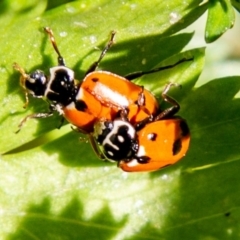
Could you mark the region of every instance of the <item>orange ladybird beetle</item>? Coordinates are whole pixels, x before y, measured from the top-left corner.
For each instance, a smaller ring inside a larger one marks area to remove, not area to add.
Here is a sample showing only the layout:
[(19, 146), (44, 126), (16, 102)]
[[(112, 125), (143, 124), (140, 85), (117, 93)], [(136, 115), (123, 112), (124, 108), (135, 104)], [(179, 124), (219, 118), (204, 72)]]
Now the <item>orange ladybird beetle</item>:
[(82, 81), (78, 82), (75, 79), (73, 70), (67, 68), (58, 48), (52, 30), (47, 27), (43, 29), (49, 36), (54, 49), (58, 56), (58, 66), (50, 68), (50, 76), (47, 76), (42, 70), (37, 70), (32, 73), (28, 74), (16, 63), (14, 63), (14, 68), (21, 73), (20, 83), (25, 91), (26, 100), (25, 107), (28, 105), (28, 95), (39, 98), (43, 98), (50, 102), (50, 111), (46, 113), (36, 113), (26, 116), (19, 125), (19, 131), (25, 122), (31, 118), (45, 118), (53, 115), (53, 112), (56, 111), (76, 127), (80, 131), (86, 133), (92, 133), (95, 122), (102, 119), (114, 120), (122, 109), (127, 108), (129, 121), (134, 124), (140, 123), (145, 119), (156, 114), (159, 110), (159, 105), (155, 97), (141, 86), (134, 84), (131, 80), (146, 74), (171, 68), (183, 62), (193, 60), (191, 59), (182, 59), (172, 65), (161, 67), (145, 72), (138, 72), (127, 75), (125, 78), (106, 71), (95, 71), (101, 61), (113, 43), (115, 32), (112, 32), (111, 37), (101, 54), (98, 60), (91, 65)]
[(149, 122), (145, 122), (139, 129), (132, 125), (127, 118), (127, 109), (123, 110), (120, 118), (118, 118), (112, 121), (99, 121), (95, 124), (94, 133), (90, 135), (91, 143), (95, 151), (100, 158), (115, 162), (118, 162), (118, 166), (124, 171), (131, 172), (154, 171), (175, 163), (185, 156), (189, 146), (190, 140), (190, 132), (187, 124), (185, 120), (175, 115), (180, 108), (179, 104), (173, 99), (167, 95), (167, 92), (171, 86), (176, 84), (168, 84), (162, 94), (163, 99), (173, 105), (172, 107), (168, 108), (161, 112), (153, 119), (149, 119)]

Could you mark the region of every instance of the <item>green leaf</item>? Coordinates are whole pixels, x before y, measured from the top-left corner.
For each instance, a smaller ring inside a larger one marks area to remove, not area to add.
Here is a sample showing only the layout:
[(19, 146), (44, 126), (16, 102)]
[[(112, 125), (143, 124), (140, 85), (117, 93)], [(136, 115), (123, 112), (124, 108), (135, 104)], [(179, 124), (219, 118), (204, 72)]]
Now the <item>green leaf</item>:
[(235, 19), (234, 9), (233, 8), (230, 0), (210, 0), (209, 3), (208, 11), (208, 15), (205, 32), (205, 39), (207, 43), (211, 43), (217, 39), (229, 29), (233, 27)]
[(240, 12), (240, 4), (239, 0), (231, 0), (232, 5), (233, 5), (238, 12)]

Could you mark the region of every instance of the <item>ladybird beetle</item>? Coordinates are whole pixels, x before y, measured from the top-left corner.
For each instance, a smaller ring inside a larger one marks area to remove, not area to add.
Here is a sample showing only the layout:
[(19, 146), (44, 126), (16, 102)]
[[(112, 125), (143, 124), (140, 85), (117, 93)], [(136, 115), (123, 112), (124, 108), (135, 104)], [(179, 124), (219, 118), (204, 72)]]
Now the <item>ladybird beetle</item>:
[(189, 146), (190, 140), (189, 129), (187, 124), (185, 120), (181, 118), (172, 118), (174, 119), (161, 120), (149, 123), (144, 128), (137, 132), (137, 136), (139, 149), (131, 159), (121, 160), (119, 163), (119, 167), (123, 170), (129, 172), (154, 171), (167, 166), (173, 164), (178, 161), (185, 156)]
[(145, 124), (138, 128), (132, 125), (127, 118), (126, 109), (122, 111), (123, 115), (119, 118), (112, 121), (99, 121), (95, 124), (94, 133), (88, 137), (90, 137), (90, 141), (96, 153), (100, 158), (118, 162), (118, 166), (123, 170), (129, 172), (154, 171), (172, 164), (184, 157), (188, 149), (190, 141), (190, 134), (188, 126), (184, 119), (175, 116), (180, 107), (176, 101), (167, 95), (167, 92), (171, 86), (177, 84), (168, 84), (162, 94), (163, 99), (173, 105), (173, 106), (164, 110), (152, 119), (147, 119), (150, 121), (145, 121)]
[(159, 110), (159, 105), (156, 99), (150, 92), (130, 81), (145, 74), (171, 68), (183, 62), (193, 60), (191, 59), (182, 59), (172, 65), (161, 67), (145, 72), (138, 72), (127, 75), (125, 78), (106, 71), (95, 71), (101, 61), (113, 43), (115, 32), (112, 32), (111, 37), (107, 44), (101, 53), (99, 59), (91, 65), (86, 74), (85, 78), (79, 83), (75, 81), (73, 71), (65, 66), (65, 62), (58, 49), (52, 30), (48, 26), (45, 30), (49, 36), (53, 47), (58, 56), (58, 66), (50, 68), (50, 77), (46, 76), (41, 70), (37, 70), (28, 75), (18, 64), (14, 63), (14, 68), (21, 73), (20, 83), (25, 91), (26, 100), (25, 107), (28, 105), (28, 93), (34, 97), (44, 98), (50, 101), (50, 111), (47, 113), (34, 113), (24, 118), (19, 125), (19, 130), (26, 121), (31, 118), (43, 118), (52, 116), (54, 111), (56, 111), (76, 127), (79, 131), (90, 134), (93, 130), (94, 123), (100, 119), (106, 119), (113, 120), (123, 108), (128, 108), (128, 119), (134, 124), (142, 121), (147, 118), (156, 114)]
[(58, 66), (50, 68), (50, 76), (47, 76), (44, 72), (40, 70), (36, 70), (29, 74), (25, 73), (24, 69), (16, 63), (13, 64), (14, 69), (20, 72), (21, 75), (20, 80), (20, 84), (25, 92), (25, 97), (26, 101), (23, 108), (26, 108), (29, 102), (28, 94), (29, 94), (37, 98), (42, 98), (50, 101), (50, 108), (49, 112), (43, 113), (35, 113), (27, 116), (20, 122), (18, 132), (20, 131), (23, 125), (28, 119), (35, 118), (45, 118), (53, 115), (54, 110), (55, 111), (59, 112), (60, 115), (63, 114), (63, 107), (69, 104), (74, 101), (77, 91), (77, 86), (74, 79), (74, 72), (70, 69), (65, 66), (64, 60), (59, 51), (52, 32), (52, 31), (49, 27), (44, 28), (45, 32), (49, 35), (53, 47), (58, 55)]

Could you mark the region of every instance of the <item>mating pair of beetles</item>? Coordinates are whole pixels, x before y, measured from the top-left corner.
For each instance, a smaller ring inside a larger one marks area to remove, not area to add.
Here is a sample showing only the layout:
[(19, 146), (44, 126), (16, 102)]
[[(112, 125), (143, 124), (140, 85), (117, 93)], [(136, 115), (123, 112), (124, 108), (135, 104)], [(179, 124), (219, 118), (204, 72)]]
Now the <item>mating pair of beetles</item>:
[(48, 27), (43, 29), (48, 34), (53, 47), (58, 56), (58, 66), (50, 68), (50, 75), (46, 75), (43, 71), (37, 70), (31, 73), (27, 73), (15, 62), (13, 67), (21, 73), (20, 83), (25, 92), (26, 102), (24, 108), (28, 105), (29, 100), (28, 95), (32, 95), (33, 97), (46, 99), (49, 103), (50, 110), (45, 113), (36, 113), (26, 116), (19, 125), (19, 131), (27, 120), (33, 118), (43, 118), (50, 117), (56, 111), (77, 128), (77, 130), (88, 135), (89, 141), (98, 157), (102, 159), (117, 162), (119, 167), (123, 170), (130, 172), (153, 171), (174, 163), (181, 159), (186, 153), (188, 149), (190, 141), (190, 135), (188, 126), (185, 120), (174, 115), (179, 111), (180, 107), (178, 103), (167, 94), (171, 86), (178, 84), (168, 83), (162, 93), (163, 100), (171, 104), (171, 107), (161, 110), (158, 102), (151, 92), (147, 91), (144, 87), (135, 84), (131, 81), (143, 75), (171, 68), (186, 61), (191, 61), (194, 59), (182, 59), (172, 65), (156, 68), (149, 71), (132, 73), (122, 77), (107, 71), (102, 71), (96, 70), (105, 55), (113, 43), (115, 32), (111, 32), (111, 37), (104, 49), (102, 51), (98, 60), (91, 65), (82, 81), (75, 80), (74, 71), (65, 66), (64, 58), (61, 55), (56, 43), (52, 30)]

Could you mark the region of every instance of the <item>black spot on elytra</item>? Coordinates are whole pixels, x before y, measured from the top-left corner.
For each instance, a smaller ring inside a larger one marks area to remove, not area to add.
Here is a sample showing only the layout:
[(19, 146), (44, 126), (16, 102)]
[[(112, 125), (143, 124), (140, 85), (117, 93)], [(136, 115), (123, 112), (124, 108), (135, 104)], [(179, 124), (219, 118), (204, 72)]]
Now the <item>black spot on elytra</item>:
[(180, 127), (182, 132), (182, 136), (186, 136), (190, 134), (190, 131), (188, 126), (186, 122), (187, 121), (182, 120), (180, 123)]
[(143, 164), (145, 164), (149, 163), (150, 159), (150, 157), (146, 156), (142, 156), (137, 158), (138, 163)]
[(149, 133), (148, 135), (148, 139), (152, 141), (155, 141), (157, 137), (157, 134), (155, 133)]
[(75, 102), (75, 106), (78, 111), (84, 111), (88, 108), (87, 107), (86, 103), (82, 100), (78, 100)]
[(177, 139), (173, 144), (173, 150), (172, 148), (173, 155), (177, 155), (180, 151), (182, 147), (182, 144), (181, 139)]
[(92, 78), (91, 80), (94, 82), (98, 82), (100, 80), (97, 78)]

